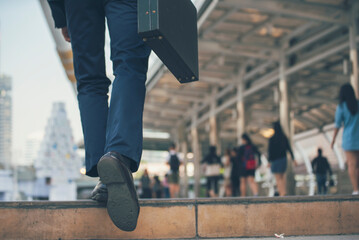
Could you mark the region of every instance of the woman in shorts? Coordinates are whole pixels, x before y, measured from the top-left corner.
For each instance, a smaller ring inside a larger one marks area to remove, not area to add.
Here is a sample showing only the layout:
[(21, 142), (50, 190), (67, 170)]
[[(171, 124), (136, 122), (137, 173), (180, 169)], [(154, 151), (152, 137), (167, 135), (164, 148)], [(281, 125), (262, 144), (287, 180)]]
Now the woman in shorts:
[(331, 146), (333, 148), (338, 133), (340, 128), (344, 126), (343, 136), (342, 141), (342, 147), (345, 153), (347, 162), (349, 176), (353, 187), (353, 195), (359, 195), (359, 106), (358, 99), (356, 99), (354, 91), (351, 85), (349, 83), (343, 85), (340, 90), (339, 99), (339, 104), (337, 107), (335, 118), (335, 127), (333, 140)]
[(279, 194), (279, 196), (286, 196), (286, 178), (285, 174), (287, 167), (287, 152), (289, 152), (292, 160), (296, 166), (296, 164), (292, 150), (288, 140), (282, 129), (279, 120), (273, 124), (275, 134), (269, 139), (268, 154), (268, 159), (270, 164), (271, 170), (275, 177)]

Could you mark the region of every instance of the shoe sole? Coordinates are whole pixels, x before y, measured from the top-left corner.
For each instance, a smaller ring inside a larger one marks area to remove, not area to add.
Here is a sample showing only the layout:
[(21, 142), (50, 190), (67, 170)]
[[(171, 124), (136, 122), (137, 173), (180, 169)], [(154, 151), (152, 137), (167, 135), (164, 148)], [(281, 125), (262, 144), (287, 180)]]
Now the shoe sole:
[(98, 169), (98, 173), (102, 182), (107, 186), (108, 191), (107, 210), (110, 217), (114, 224), (120, 229), (124, 231), (132, 231), (136, 228), (139, 211), (139, 206), (137, 200), (132, 198), (131, 190), (135, 192), (133, 182), (128, 183), (128, 179), (133, 179), (125, 176), (130, 174), (126, 168), (116, 159), (110, 156), (104, 155), (100, 160), (97, 167)]
[(92, 200), (103, 203), (103, 202), (107, 202), (108, 198), (108, 194), (106, 193), (98, 193), (92, 196), (91, 197)]

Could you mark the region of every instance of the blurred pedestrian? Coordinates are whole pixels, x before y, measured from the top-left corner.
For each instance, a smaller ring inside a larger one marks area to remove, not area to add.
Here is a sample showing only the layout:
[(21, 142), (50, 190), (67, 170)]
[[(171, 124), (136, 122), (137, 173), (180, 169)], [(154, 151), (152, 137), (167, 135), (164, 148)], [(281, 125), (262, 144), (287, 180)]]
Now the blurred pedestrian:
[(312, 165), (313, 173), (316, 174), (316, 178), (317, 184), (318, 189), (317, 190), (318, 194), (323, 195), (327, 194), (326, 179), (327, 181), (327, 173), (328, 171), (331, 177), (332, 175), (332, 171), (329, 163), (327, 159), (322, 154), (322, 149), (318, 147), (318, 156), (312, 161)]
[(169, 184), (168, 181), (168, 174), (165, 174), (164, 178), (162, 182), (164, 197), (165, 198), (170, 198)]
[(216, 152), (216, 147), (214, 146), (210, 146), (209, 151), (209, 152), (201, 162), (203, 164), (205, 164), (205, 174), (207, 181), (207, 197), (214, 197), (218, 196), (218, 182), (220, 178), (221, 160), (217, 155)]
[(239, 176), (240, 170), (240, 164), (239, 159), (237, 155), (237, 152), (235, 148), (232, 148), (230, 152), (230, 158), (232, 166), (231, 173), (231, 182), (232, 192), (232, 196), (235, 197), (240, 195), (240, 190), (239, 192), (240, 186), (240, 174)]
[(227, 148), (229, 149), (226, 149), (225, 154), (222, 156), (221, 161), (224, 168), (224, 172), (223, 176), (224, 180), (223, 182), (224, 196), (228, 197), (231, 196), (232, 196), (231, 183), (231, 149)]
[(163, 188), (160, 179), (159, 181), (159, 176), (155, 175), (157, 176), (154, 176), (153, 192), (156, 199), (157, 198), (162, 198), (162, 196)]
[(292, 160), (296, 166), (296, 164), (292, 150), (289, 142), (286, 136), (283, 131), (279, 121), (278, 121), (273, 124), (275, 134), (269, 139), (268, 154), (268, 159), (270, 164), (271, 170), (275, 177), (278, 191), (280, 196), (286, 196), (286, 179), (285, 174), (287, 167), (287, 152), (289, 152)]
[(179, 172), (179, 168), (181, 164), (181, 161), (176, 151), (176, 145), (172, 143), (169, 149), (169, 154), (167, 158), (167, 163), (170, 167), (168, 182), (169, 182), (169, 186), (170, 194), (171, 198), (178, 198), (179, 196), (180, 187), (179, 183), (180, 181)]
[(258, 196), (258, 186), (255, 180), (255, 172), (257, 168), (261, 165), (261, 155), (258, 149), (252, 142), (250, 138), (247, 134), (243, 134), (241, 138), (242, 144), (238, 150), (239, 167), (240, 183), (240, 190), (241, 196), (246, 196), (247, 188), (246, 190), (247, 183), (248, 183), (252, 192), (253, 196)]
[(332, 149), (334, 147), (335, 141), (340, 128), (344, 126), (343, 136), (342, 141), (342, 147), (345, 153), (348, 167), (348, 171), (349, 175), (353, 188), (353, 195), (359, 195), (359, 106), (358, 101), (355, 96), (354, 90), (349, 83), (343, 85), (340, 90), (339, 97), (339, 104), (337, 107), (335, 117), (335, 127), (333, 139), (331, 145)]
[(145, 169), (140, 181), (141, 183), (142, 194), (141, 198), (152, 198), (151, 180), (149, 176), (148, 171), (149, 170)]

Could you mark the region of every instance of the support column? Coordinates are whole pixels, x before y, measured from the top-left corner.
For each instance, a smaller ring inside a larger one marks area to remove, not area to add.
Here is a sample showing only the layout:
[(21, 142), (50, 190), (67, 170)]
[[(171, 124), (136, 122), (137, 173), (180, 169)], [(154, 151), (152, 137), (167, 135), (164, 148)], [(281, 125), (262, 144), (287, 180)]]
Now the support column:
[(238, 146), (241, 145), (241, 137), (244, 132), (245, 134), (245, 110), (244, 101), (242, 100), (238, 102), (237, 103), (237, 111), (238, 115), (237, 122), (237, 144)]
[(291, 140), (290, 119), (290, 103), (288, 89), (288, 85), (286, 77), (284, 73), (285, 71), (285, 65), (286, 63), (283, 54), (281, 54), (280, 67), (280, 78), (279, 85), (280, 99), (279, 104), (280, 122), (283, 130), (286, 136)]
[(246, 65), (239, 70), (237, 88), (237, 106), (236, 104), (237, 112), (237, 146), (241, 145), (241, 137), (243, 133), (245, 133), (246, 124), (245, 105), (243, 92), (244, 94), (244, 78), (246, 67)]
[(180, 148), (180, 131), (177, 130), (177, 126), (171, 133), (171, 138), (173, 142), (176, 146), (176, 147), (178, 151), (182, 150)]
[(357, 21), (358, 13), (357, 15), (359, 3), (357, 2), (352, 6), (351, 11), (350, 22), (349, 31), (350, 51), (350, 58), (352, 65), (352, 71), (350, 80), (356, 94), (356, 97), (359, 98), (359, 80), (358, 73), (359, 75), (358, 68), (358, 51), (356, 42), (357, 32)]
[(187, 161), (188, 163), (186, 156), (188, 151), (186, 138), (185, 135), (185, 128), (183, 124), (179, 124), (175, 129), (177, 130), (175, 132), (174, 130), (175, 142), (179, 153), (180, 151), (183, 155), (182, 161), (183, 165), (183, 172), (180, 176), (180, 196), (183, 197), (188, 197), (188, 184), (187, 165)]
[(217, 150), (217, 153), (220, 152), (219, 140), (218, 135), (218, 131), (217, 120), (215, 112), (215, 110), (217, 106), (217, 102), (215, 97), (217, 94), (218, 90), (217, 88), (213, 88), (212, 91), (212, 101), (210, 107), (210, 116), (209, 120), (210, 126), (210, 132), (209, 137), (211, 147), (212, 146), (216, 146)]
[(200, 191), (200, 164), (201, 158), (199, 141), (198, 132), (196, 124), (197, 120), (197, 112), (195, 111), (193, 112), (192, 121), (191, 131), (192, 143), (192, 149), (194, 156), (194, 187), (195, 197), (199, 197)]
[(182, 196), (186, 198), (188, 197), (188, 176), (187, 167), (188, 161), (187, 157), (188, 149), (187, 141), (184, 139), (181, 143), (181, 151), (183, 154), (183, 164), (184, 168), (183, 185), (183, 192), (182, 190), (183, 195)]
[[(279, 105), (280, 118), (281, 126), (292, 147), (292, 134), (291, 127), (290, 106), (290, 102), (288, 84), (285, 73), (286, 64), (285, 52), (281, 49), (280, 56), (280, 64), (279, 69), (280, 79), (279, 83), (280, 101)], [(286, 175), (286, 187), (287, 195), (295, 195), (295, 182), (293, 169), (292, 162), (290, 158), (288, 158), (288, 161)]]

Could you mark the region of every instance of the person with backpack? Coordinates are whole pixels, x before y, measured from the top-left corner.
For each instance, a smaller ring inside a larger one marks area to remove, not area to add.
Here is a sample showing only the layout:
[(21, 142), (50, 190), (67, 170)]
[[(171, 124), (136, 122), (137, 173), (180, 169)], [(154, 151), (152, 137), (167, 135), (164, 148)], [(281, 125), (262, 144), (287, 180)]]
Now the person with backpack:
[(205, 164), (205, 175), (207, 179), (207, 197), (214, 197), (218, 196), (218, 182), (221, 176), (220, 172), (221, 168), (221, 161), (220, 157), (216, 154), (216, 148), (215, 146), (211, 146), (210, 145), (209, 152), (201, 162), (203, 164)]
[(240, 187), (240, 192), (241, 196), (246, 196), (246, 187), (248, 183), (252, 192), (253, 196), (258, 196), (258, 186), (254, 179), (255, 175), (255, 171), (261, 164), (261, 154), (256, 146), (252, 142), (250, 138), (247, 134), (243, 134), (241, 138), (242, 144), (238, 150), (239, 165)]
[(322, 149), (318, 147), (318, 156), (312, 161), (312, 165), (313, 173), (316, 174), (316, 178), (317, 184), (318, 189), (317, 190), (318, 194), (323, 194), (323, 195), (327, 194), (326, 180), (327, 178), (327, 172), (329, 172), (330, 176), (332, 175), (332, 171), (329, 163), (327, 159), (322, 154)]
[(181, 160), (180, 160), (176, 151), (176, 147), (175, 144), (171, 144), (170, 148), (169, 149), (169, 154), (167, 159), (167, 163), (170, 167), (169, 176), (168, 174), (168, 179), (170, 194), (171, 198), (175, 198), (179, 197), (179, 192), (180, 188), (179, 181), (180, 180), (179, 173), (179, 168), (181, 164)]

